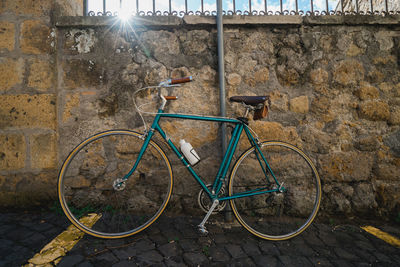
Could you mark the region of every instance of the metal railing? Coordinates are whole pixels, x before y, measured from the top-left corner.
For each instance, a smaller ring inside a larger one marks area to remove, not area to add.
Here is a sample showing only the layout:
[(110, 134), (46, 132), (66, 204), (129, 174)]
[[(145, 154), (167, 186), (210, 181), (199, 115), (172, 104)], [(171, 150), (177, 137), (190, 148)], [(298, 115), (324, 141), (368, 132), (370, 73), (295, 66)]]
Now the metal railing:
[[(314, 15), (346, 15), (350, 14), (373, 15), (389, 15), (400, 14), (400, 0), (231, 0), (225, 2), (223, 6), (223, 15), (305, 15), (309, 16)], [(122, 13), (138, 16), (176, 16), (195, 15), (216, 16), (216, 1), (210, 0), (84, 0), (84, 15), (93, 16), (116, 16)]]

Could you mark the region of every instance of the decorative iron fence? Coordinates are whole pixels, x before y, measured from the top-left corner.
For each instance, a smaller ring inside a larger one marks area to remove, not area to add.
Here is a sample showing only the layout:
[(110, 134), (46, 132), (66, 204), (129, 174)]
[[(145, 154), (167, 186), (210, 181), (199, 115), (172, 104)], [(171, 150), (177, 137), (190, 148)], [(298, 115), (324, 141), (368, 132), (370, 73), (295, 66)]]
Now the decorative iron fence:
[[(314, 15), (345, 15), (350, 14), (373, 15), (387, 15), (400, 14), (400, 0), (223, 0), (223, 15), (305, 15), (309, 16)], [(174, 16), (197, 15), (216, 16), (216, 0), (84, 0), (84, 15), (93, 16), (115, 16), (119, 15), (154, 16)]]

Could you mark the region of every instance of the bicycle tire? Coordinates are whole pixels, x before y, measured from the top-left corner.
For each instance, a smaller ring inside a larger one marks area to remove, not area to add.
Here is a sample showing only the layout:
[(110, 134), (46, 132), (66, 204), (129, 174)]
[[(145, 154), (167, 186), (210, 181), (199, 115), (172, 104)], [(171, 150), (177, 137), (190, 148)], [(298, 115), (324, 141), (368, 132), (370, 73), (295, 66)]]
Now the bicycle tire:
[[(276, 192), (231, 199), (230, 204), (239, 223), (251, 233), (263, 239), (279, 241), (292, 238), (303, 232), (312, 222), (315, 218), (321, 202), (321, 182), (317, 171), (310, 158), (295, 146), (280, 141), (268, 141), (260, 143), (260, 148), (279, 184), (283, 186), (284, 192)], [(259, 162), (260, 154), (256, 154), (257, 149), (253, 146), (246, 150), (236, 161), (231, 173), (229, 183), (229, 196), (246, 191), (255, 190), (259, 187), (268, 190), (278, 189), (277, 185), (266, 165), (263, 166), (267, 174), (268, 182)]]
[(152, 224), (161, 214), (167, 205), (172, 192), (173, 182), (173, 175), (170, 161), (160, 146), (151, 140), (136, 170), (122, 186), (126, 186), (122, 190), (116, 186), (120, 182), (114, 183), (118, 178), (122, 178), (129, 173), (144, 142), (140, 133), (126, 130), (112, 130), (93, 135), (73, 149), (64, 162), (60, 170), (58, 180), (58, 195), (61, 206), (68, 219), (79, 229), (93, 236), (103, 238), (120, 238), (130, 236), (142, 231)]

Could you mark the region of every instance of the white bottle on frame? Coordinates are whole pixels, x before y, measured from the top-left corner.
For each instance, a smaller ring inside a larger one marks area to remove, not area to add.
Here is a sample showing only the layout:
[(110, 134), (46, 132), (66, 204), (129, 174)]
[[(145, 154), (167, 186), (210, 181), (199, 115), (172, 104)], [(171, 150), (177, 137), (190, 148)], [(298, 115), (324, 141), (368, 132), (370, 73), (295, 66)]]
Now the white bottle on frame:
[(182, 139), (180, 141), (180, 149), (181, 151), (192, 166), (199, 162), (200, 158), (199, 157), (193, 148), (191, 144)]

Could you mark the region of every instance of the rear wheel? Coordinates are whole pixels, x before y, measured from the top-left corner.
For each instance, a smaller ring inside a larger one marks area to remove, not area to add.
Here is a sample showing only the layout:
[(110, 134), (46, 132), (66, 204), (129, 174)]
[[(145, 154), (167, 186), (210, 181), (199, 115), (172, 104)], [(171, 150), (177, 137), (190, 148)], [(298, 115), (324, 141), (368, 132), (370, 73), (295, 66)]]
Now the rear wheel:
[(96, 237), (107, 238), (118, 238), (133, 235), (143, 230), (153, 223), (164, 210), (170, 198), (173, 184), (172, 170), (168, 159), (162, 149), (154, 141), (150, 142), (135, 172), (125, 181), (120, 180), (132, 169), (144, 141), (140, 138), (141, 134), (134, 132), (122, 130), (116, 130), (99, 133), (87, 139), (80, 144), (69, 154), (60, 171), (58, 182), (58, 189), (59, 199), (63, 210), (70, 221), (81, 230)]
[(254, 193), (271, 190), (275, 192), (278, 187), (273, 175), (281, 187), (279, 192), (266, 193), (245, 197), (237, 198), (230, 200), (233, 212), (240, 223), (253, 234), (259, 237), (270, 240), (285, 240), (293, 237), (301, 233), (312, 223), (319, 209), (321, 198), (321, 182), (314, 164), (301, 150), (292, 145), (281, 142), (270, 141), (261, 143), (260, 149), (270, 168), (266, 165), (257, 149), (253, 146), (244, 152), (236, 162), (232, 170), (229, 183), (229, 196), (250, 191)]

